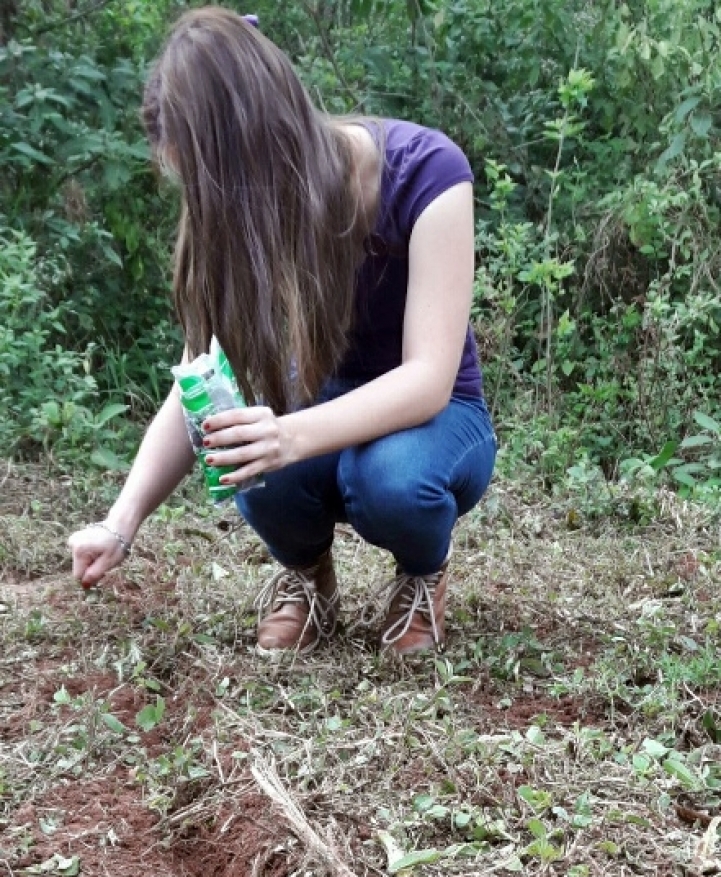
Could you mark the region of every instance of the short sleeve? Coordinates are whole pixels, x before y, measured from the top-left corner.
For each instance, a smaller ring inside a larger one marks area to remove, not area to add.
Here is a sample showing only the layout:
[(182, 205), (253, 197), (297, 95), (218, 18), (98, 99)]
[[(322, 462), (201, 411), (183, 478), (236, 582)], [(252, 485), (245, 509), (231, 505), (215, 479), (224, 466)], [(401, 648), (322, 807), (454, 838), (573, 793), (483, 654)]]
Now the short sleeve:
[(466, 155), (454, 142), (441, 132), (426, 129), (408, 144), (397, 182), (397, 220), (399, 229), (409, 237), (418, 218), (430, 203), (450, 188), (462, 182), (473, 182), (474, 176)]

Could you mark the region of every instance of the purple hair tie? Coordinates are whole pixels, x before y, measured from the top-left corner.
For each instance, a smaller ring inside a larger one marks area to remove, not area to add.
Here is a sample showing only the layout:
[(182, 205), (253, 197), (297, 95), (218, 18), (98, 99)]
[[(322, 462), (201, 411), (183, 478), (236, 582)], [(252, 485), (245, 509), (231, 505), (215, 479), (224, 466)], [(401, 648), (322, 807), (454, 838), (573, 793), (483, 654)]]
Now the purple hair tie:
[(249, 14), (241, 16), (247, 23), (256, 28), (259, 28), (259, 19), (257, 15), (253, 14)]

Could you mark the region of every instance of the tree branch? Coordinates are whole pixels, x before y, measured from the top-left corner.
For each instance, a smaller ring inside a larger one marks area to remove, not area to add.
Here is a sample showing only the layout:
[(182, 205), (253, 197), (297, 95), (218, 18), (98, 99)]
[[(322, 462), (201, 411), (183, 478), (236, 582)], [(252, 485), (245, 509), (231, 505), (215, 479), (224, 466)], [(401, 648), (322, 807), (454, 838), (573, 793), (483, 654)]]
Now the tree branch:
[(62, 27), (73, 22), (89, 16), (107, 6), (115, 0), (95, 0), (97, 1), (67, 17), (53, 21), (37, 29), (29, 29), (29, 34), (33, 39), (48, 32)]
[(306, 0), (301, 0), (300, 4), (313, 21), (323, 46), (324, 52), (327, 58), (330, 62), (339, 81), (345, 90), (352, 99), (356, 107), (359, 108), (363, 106), (364, 100), (359, 98), (347, 81), (337, 62), (334, 51), (329, 41), (327, 32), (316, 7), (311, 3)]

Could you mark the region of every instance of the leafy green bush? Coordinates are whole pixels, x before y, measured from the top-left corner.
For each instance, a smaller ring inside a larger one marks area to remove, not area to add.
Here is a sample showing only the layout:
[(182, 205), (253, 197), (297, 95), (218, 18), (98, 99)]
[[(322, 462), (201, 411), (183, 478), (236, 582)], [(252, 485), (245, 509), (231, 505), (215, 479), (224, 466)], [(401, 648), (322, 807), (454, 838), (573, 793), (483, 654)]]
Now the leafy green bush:
[(25, 233), (0, 232), (0, 309), (3, 314), (0, 335), (0, 443), (6, 456), (40, 447), (59, 456), (77, 459), (81, 452), (92, 452), (95, 461), (101, 465), (117, 468), (123, 463), (101, 443), (109, 438), (107, 423), (127, 408), (121, 404), (106, 405), (97, 415), (93, 413), (99, 406), (100, 396), (96, 379), (90, 372), (93, 350), (91, 344), (83, 351), (68, 349), (52, 341), (65, 331), (60, 321), (61, 309), (51, 303), (39, 284), (40, 270), (52, 272), (53, 266), (40, 264), (35, 243)]
[[(112, 392), (128, 401), (138, 413), (146, 413), (162, 395), (164, 366), (178, 354), (179, 336), (173, 324), (168, 293), (168, 267), (175, 211), (171, 196), (159, 193), (137, 114), (146, 64), (136, 45), (133, 58), (127, 47), (129, 6), (121, 14), (112, 4), (97, 15), (76, 23), (61, 3), (52, 8), (58, 18), (49, 21), (32, 2), (14, 22), (14, 37), (0, 51), (0, 152), (4, 172), (0, 186), (0, 224), (24, 230), (37, 245), (41, 266), (53, 265), (53, 277), (41, 276), (42, 286), (57, 311), (51, 330), (53, 342), (90, 356), (100, 391)], [(164, 22), (158, 10), (148, 20), (155, 30), (146, 35), (147, 49), (154, 51)], [(144, 31), (151, 5), (138, 2), (135, 35)], [(102, 370), (102, 362), (114, 359), (115, 369)]]
[[(721, 15), (712, 0), (597, 1), (531, 0), (413, 0), (403, 4), (370, 0), (313, 0), (296, 5), (257, 0), (262, 29), (290, 54), (317, 102), (333, 112), (357, 111), (410, 118), (446, 131), (467, 151), (477, 177), (478, 268), (473, 315), (485, 362), (486, 388), (503, 442), (502, 464), (515, 473), (529, 469), (550, 483), (653, 472), (691, 491), (714, 484), (716, 458), (705, 445), (694, 446), (699, 414), (715, 424), (721, 416), (721, 307), (718, 303), (721, 142)], [(132, 414), (144, 418), (166, 389), (167, 367), (181, 346), (167, 298), (168, 265), (176, 208), (173, 195), (158, 190), (136, 115), (145, 71), (169, 21), (187, 2), (142, 0), (87, 8), (78, 19), (59, 1), (28, 0), (12, 21), (7, 44), (0, 50), (0, 154), (6, 173), (0, 181), (0, 225), (20, 229), (37, 248), (32, 281), (16, 249), (4, 262), (34, 290), (42, 289), (43, 351), (59, 351), (50, 397), (95, 411), (100, 401), (130, 405)], [(47, 410), (52, 430), (27, 419), (30, 397), (14, 404), (50, 446), (69, 439), (62, 408)]]

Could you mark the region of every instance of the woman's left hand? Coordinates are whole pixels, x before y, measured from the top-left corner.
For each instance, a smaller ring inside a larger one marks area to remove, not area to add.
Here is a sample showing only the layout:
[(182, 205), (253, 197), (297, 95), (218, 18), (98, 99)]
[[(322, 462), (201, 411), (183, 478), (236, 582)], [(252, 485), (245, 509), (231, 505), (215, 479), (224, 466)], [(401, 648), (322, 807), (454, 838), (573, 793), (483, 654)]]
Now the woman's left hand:
[(291, 436), (282, 419), (276, 416), (270, 408), (258, 406), (228, 410), (211, 416), (203, 422), (206, 462), (213, 466), (238, 466), (237, 470), (222, 477), (221, 483), (238, 484), (256, 475), (282, 468), (293, 461)]

